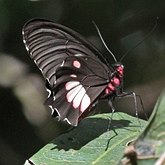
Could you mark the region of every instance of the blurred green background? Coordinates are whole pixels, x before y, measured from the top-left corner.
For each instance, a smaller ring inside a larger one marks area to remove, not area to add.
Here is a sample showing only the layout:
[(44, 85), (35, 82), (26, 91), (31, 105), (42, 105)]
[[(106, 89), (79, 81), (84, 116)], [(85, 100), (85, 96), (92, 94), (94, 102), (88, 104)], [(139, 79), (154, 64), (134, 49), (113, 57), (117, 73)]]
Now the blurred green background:
[[(14, 165), (23, 164), (25, 160), (32, 155), (44, 145), (61, 133), (65, 128), (61, 123), (53, 120), (50, 116), (50, 112), (47, 107), (44, 107), (43, 103), (47, 95), (44, 86), (44, 81), (38, 69), (28, 55), (23, 44), (21, 31), (24, 24), (30, 19), (38, 17), (48, 19), (67, 26), (77, 31), (83, 35), (100, 49), (103, 54), (114, 62), (104, 47), (100, 40), (92, 23), (92, 19), (96, 22), (101, 32), (106, 43), (115, 55), (117, 59), (121, 58), (123, 54), (132, 48), (150, 32), (154, 25), (157, 17), (159, 16), (158, 25), (155, 31), (136, 48), (131, 51), (123, 60), (123, 64), (125, 68), (124, 87), (125, 91), (133, 91), (142, 97), (145, 110), (148, 115), (151, 113), (157, 98), (165, 85), (165, 2), (162, 0), (148, 0), (144, 1), (140, 0), (66, 0), (13, 0), (0, 0), (0, 152), (0, 164), (5, 165)], [(124, 98), (114, 102), (116, 111), (124, 111), (130, 114), (135, 115), (133, 98)], [(97, 108), (98, 111), (110, 112), (110, 109), (106, 103), (102, 102)], [(143, 117), (140, 105), (138, 101), (139, 116)]]

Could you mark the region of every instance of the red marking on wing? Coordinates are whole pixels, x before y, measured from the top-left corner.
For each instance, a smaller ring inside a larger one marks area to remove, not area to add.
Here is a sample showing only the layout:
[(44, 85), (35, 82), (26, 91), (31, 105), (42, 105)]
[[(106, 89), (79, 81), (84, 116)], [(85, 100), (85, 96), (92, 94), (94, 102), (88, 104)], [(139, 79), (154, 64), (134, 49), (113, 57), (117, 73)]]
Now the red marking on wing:
[(73, 62), (73, 66), (77, 68), (80, 68), (81, 66), (80, 62), (76, 60), (74, 61)]

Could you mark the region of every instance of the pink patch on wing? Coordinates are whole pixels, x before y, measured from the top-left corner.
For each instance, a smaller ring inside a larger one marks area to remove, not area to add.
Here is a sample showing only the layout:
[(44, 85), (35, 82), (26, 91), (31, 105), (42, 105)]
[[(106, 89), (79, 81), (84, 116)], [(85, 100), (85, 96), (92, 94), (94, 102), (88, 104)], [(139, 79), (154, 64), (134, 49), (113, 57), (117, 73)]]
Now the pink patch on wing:
[(81, 66), (80, 62), (76, 60), (74, 61), (73, 62), (73, 66), (77, 68), (80, 68)]
[(75, 109), (78, 108), (86, 92), (84, 88), (85, 87), (82, 87), (78, 94), (76, 96), (73, 101), (73, 106)]
[(79, 83), (81, 82), (75, 81), (70, 81), (65, 84), (66, 91), (68, 91), (67, 95), (66, 93), (66, 98), (69, 103), (71, 103), (72, 101), (72, 105), (74, 108), (75, 109), (79, 108), (81, 112), (83, 112), (87, 109), (91, 102), (89, 97), (86, 93), (86, 91), (84, 87)]
[(65, 84), (65, 88), (67, 91), (79, 85), (81, 83), (77, 81), (70, 81)]
[(82, 100), (80, 108), (80, 111), (83, 112), (88, 108), (91, 102), (89, 96), (86, 94), (85, 94)]
[(78, 94), (82, 87), (82, 85), (78, 85), (78, 86), (72, 89), (67, 93), (66, 97), (68, 102), (72, 102), (72, 101), (76, 96)]

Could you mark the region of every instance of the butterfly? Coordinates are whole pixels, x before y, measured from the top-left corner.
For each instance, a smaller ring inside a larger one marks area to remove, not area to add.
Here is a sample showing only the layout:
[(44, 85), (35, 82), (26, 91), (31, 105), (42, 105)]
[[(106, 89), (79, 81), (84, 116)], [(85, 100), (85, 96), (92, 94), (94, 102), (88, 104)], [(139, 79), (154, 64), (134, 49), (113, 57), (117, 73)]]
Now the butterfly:
[(46, 82), (46, 88), (49, 93), (47, 98), (46, 103), (52, 110), (52, 115), (62, 121), (66, 121), (68, 123), (73, 126), (77, 126), (80, 120), (86, 116), (93, 108), (97, 103), (100, 99), (106, 99), (110, 101), (114, 98), (122, 94), (123, 82), (123, 76), (124, 66), (120, 63), (116, 61), (114, 65), (109, 65), (105, 56), (91, 43), (78, 33), (69, 28), (59, 24), (47, 20), (41, 19), (33, 19), (26, 23), (23, 28), (23, 40), (26, 48), (30, 56), (41, 71), (44, 78)]

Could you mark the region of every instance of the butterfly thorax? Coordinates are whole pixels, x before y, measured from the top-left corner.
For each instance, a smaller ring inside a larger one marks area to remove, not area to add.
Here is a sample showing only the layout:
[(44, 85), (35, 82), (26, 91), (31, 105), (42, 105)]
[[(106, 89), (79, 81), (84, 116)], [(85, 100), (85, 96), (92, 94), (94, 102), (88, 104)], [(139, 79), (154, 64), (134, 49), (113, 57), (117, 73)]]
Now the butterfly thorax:
[(105, 90), (105, 95), (111, 95), (115, 93), (120, 90), (121, 86), (122, 88), (123, 81), (122, 83), (123, 79), (123, 74), (124, 66), (122, 64), (118, 63), (117, 63), (113, 65), (113, 68), (114, 70), (109, 77), (110, 77), (109, 82)]

